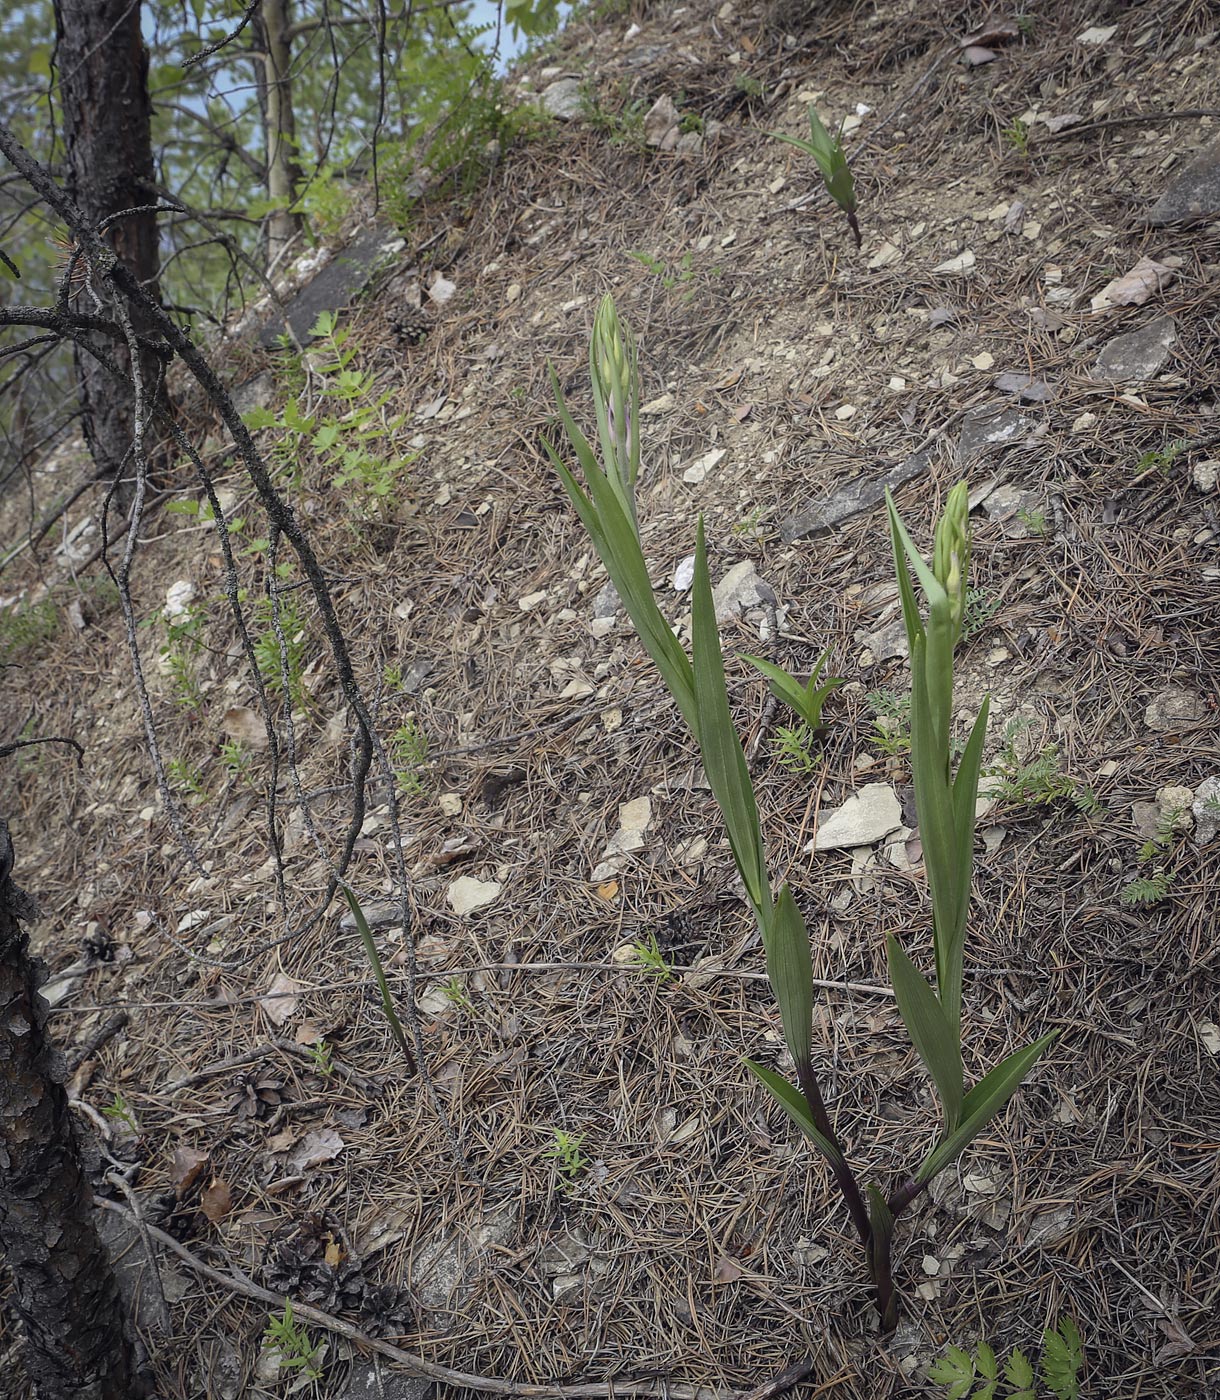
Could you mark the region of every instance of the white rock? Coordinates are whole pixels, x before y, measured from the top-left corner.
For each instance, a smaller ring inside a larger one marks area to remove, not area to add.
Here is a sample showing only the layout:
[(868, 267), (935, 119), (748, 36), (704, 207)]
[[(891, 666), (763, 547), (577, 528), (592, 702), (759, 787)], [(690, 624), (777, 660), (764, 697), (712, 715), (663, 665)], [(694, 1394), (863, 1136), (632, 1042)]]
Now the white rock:
[(943, 262), (932, 269), (933, 274), (954, 275), (967, 275), (974, 269), (976, 261), (976, 257), (973, 251), (967, 250), (956, 257)]
[(537, 608), (540, 604), (546, 600), (547, 594), (545, 590), (541, 590), (527, 595), (518, 600), (519, 607), (524, 611), (531, 611)]
[(172, 623), (185, 616), (189, 611), (190, 605), (196, 596), (197, 591), (194, 583), (188, 580), (178, 580), (167, 589), (165, 605), (163, 611), (165, 618)]
[(496, 881), (483, 881), (473, 877), (463, 876), (457, 878), (449, 887), (446, 893), (446, 898), (454, 912), (460, 915), (468, 914), (491, 904), (497, 899), (503, 888), (502, 884)]
[(1196, 489), (1205, 493), (1215, 490), (1220, 469), (1220, 461), (1212, 459), (1195, 463), (1192, 469), (1192, 478)]
[(451, 792), (439, 794), (438, 804), (443, 814), (451, 817), (459, 815), (463, 807), (462, 797), (457, 793)]
[(819, 852), (876, 844), (902, 825), (902, 809), (894, 789), (888, 784), (874, 783), (863, 786), (840, 807), (826, 814), (820, 822), (814, 840), (806, 846), (805, 850)]
[(1093, 26), (1088, 28), (1077, 36), (1077, 42), (1083, 44), (1091, 46), (1098, 46), (1106, 44), (1117, 31), (1117, 25), (1103, 27)]
[(971, 358), (971, 364), (977, 369), (983, 371), (993, 368), (995, 362), (994, 357), (990, 352), (983, 351)]
[(716, 621), (722, 623), (738, 614), (746, 608), (764, 601), (775, 602), (774, 593), (766, 583), (758, 577), (753, 561), (745, 560), (733, 566), (713, 590)]
[(707, 452), (683, 472), (683, 480), (689, 484), (699, 484), (705, 479), (709, 471), (713, 469), (727, 454), (727, 449), (717, 448)]
[(1192, 813), (1195, 825), (1194, 840), (1195, 844), (1201, 846), (1213, 841), (1220, 826), (1220, 777), (1212, 776), (1203, 780), (1195, 791), (1192, 806)]
[(689, 555), (680, 562), (674, 572), (672, 583), (673, 589), (678, 592), (684, 592), (689, 589), (693, 581), (695, 562), (695, 555)]

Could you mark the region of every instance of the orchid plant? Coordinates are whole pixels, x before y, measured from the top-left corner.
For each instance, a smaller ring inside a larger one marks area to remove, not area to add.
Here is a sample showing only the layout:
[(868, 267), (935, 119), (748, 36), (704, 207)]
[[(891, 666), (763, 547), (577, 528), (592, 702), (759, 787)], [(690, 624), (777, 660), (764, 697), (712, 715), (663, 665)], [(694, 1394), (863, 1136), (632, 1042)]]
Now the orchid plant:
[[(635, 490), (640, 468), (638, 361), (636, 347), (607, 295), (597, 313), (591, 342), (590, 369), (602, 463), (565, 404), (555, 371), (551, 376), (563, 428), (580, 467), (583, 484), (550, 443), (547, 452), (649, 655), (658, 669), (699, 748), (708, 781), (724, 819), (732, 853), (762, 937), (768, 977), (779, 1007), (785, 1043), (794, 1063), (796, 1085), (771, 1068), (747, 1059), (748, 1068), (828, 1163), (863, 1248), (883, 1330), (895, 1327), (899, 1310), (891, 1272), (894, 1221), (1002, 1109), (1054, 1037), (1048, 1034), (1012, 1054), (967, 1089), (960, 1046), (964, 943), (971, 886), (975, 806), (988, 706), (984, 701), (955, 772), (952, 760), (953, 657), (961, 632), (969, 562), (968, 489), (961, 482), (950, 491), (936, 534), (931, 566), (920, 556), (888, 496), (889, 525), (912, 666), (911, 744), (916, 804), (932, 903), (935, 988), (928, 982), (896, 938), (887, 937), (888, 964), (899, 1012), (938, 1091), (944, 1123), (926, 1158), (888, 1194), (872, 1183), (862, 1188), (825, 1104), (815, 1061), (812, 1018), (813, 975), (809, 934), (789, 884), (774, 892), (767, 871), (757, 802), (730, 709), (701, 516), (697, 525), (689, 656), (656, 604), (639, 535)], [(799, 710), (824, 698), (795, 679), (769, 663), (760, 668), (778, 695)], [(924, 595), (926, 618), (917, 601), (911, 569)]]

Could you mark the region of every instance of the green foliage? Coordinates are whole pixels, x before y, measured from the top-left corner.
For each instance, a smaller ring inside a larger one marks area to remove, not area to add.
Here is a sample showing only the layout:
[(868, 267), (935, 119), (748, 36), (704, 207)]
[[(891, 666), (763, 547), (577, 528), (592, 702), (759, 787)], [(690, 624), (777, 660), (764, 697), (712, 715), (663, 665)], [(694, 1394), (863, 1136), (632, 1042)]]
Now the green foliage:
[(1141, 876), (1131, 880), (1119, 891), (1119, 903), (1126, 907), (1139, 907), (1153, 905), (1164, 900), (1171, 890), (1175, 876), (1173, 871), (1162, 868), (1154, 872), (1149, 876)]
[(750, 101), (762, 98), (764, 91), (762, 82), (751, 75), (739, 72), (734, 79), (734, 89), (743, 94)]
[(772, 752), (777, 762), (788, 771), (809, 774), (818, 764), (813, 750), (815, 732), (803, 721), (795, 727), (777, 726), (772, 747)]
[(842, 143), (842, 128), (837, 136), (832, 136), (823, 124), (813, 104), (808, 107), (810, 138), (805, 140), (774, 131), (767, 133), (771, 137), (804, 151), (814, 160), (826, 190), (846, 216), (858, 250), (862, 243), (857, 217), (857, 206), (853, 178)]
[(253, 615), (253, 647), (256, 664), (263, 682), (271, 693), (284, 696), (294, 708), (302, 701), (302, 678), (309, 642), (300, 605), (294, 600), (279, 602), (279, 636), (275, 624), (275, 606), (271, 598), (264, 597), (256, 600)]
[(185, 759), (179, 757), (171, 760), (166, 764), (166, 774), (168, 779), (196, 798), (206, 797), (206, 791), (201, 770), (193, 766)]
[(404, 1057), (410, 1072), (415, 1073), (416, 1061), (408, 1043), (405, 1031), (397, 1014), (376, 943), (360, 904), (349, 887), (344, 884), (341, 888), (350, 909), (380, 992), (382, 1007), (394, 1039)]
[(315, 1042), (309, 1049), (310, 1057), (314, 1066), (324, 1077), (329, 1078), (333, 1075), (334, 1069), (332, 1048), (324, 1037)]
[(552, 1146), (543, 1153), (544, 1157), (555, 1161), (565, 1185), (570, 1188), (581, 1174), (587, 1169), (588, 1163), (581, 1150), (587, 1134), (580, 1133), (570, 1134), (561, 1129), (552, 1127), (551, 1131), (554, 1139)]
[(1048, 521), (1045, 513), (1042, 509), (1035, 507), (1033, 508), (1018, 508), (1015, 516), (1031, 535), (1038, 537), (1045, 537), (1049, 531)]
[(249, 781), (254, 757), (239, 740), (229, 739), (221, 744), (218, 756), (233, 782)]
[(59, 609), (52, 598), (48, 597), (37, 602), (28, 604), (14, 604), (0, 612), (0, 663), (10, 662), (38, 652), (57, 635), (59, 623)]
[[(971, 1353), (953, 1345), (928, 1368), (928, 1379), (944, 1388), (945, 1400), (1024, 1400), (1037, 1400), (1034, 1368), (1023, 1351), (1014, 1348), (1001, 1370), (995, 1351), (981, 1339)], [(1047, 1329), (1043, 1335), (1043, 1351), (1039, 1380), (1059, 1400), (1077, 1400), (1079, 1393), (1079, 1373), (1083, 1365), (1083, 1351), (1079, 1334), (1071, 1319), (1065, 1316), (1060, 1319), (1057, 1330)]]
[(1078, 1330), (1071, 1318), (1065, 1316), (1060, 1319), (1057, 1330), (1045, 1329), (1043, 1336), (1043, 1352), (1040, 1375), (1042, 1381), (1058, 1400), (1077, 1400), (1079, 1393), (1079, 1375), (1084, 1361), (1082, 1341)]
[(461, 978), (455, 975), (448, 980), (441, 989), (443, 994), (451, 1004), (468, 1013), (473, 1013), (475, 1009)]
[(967, 589), (962, 626), (962, 640), (967, 641), (986, 629), (999, 610), (1001, 599), (981, 588), (971, 587)]
[(663, 981), (672, 980), (674, 975), (672, 968), (665, 958), (658, 944), (656, 933), (651, 931), (646, 935), (636, 940), (632, 947), (634, 966), (643, 973)]
[(1054, 744), (1045, 745), (1037, 755), (1023, 762), (1016, 754), (1016, 739), (1028, 726), (1029, 721), (1017, 719), (1009, 722), (1005, 729), (1006, 746), (987, 773), (1001, 779), (1000, 783), (992, 789), (992, 795), (1000, 801), (1014, 805), (1045, 806), (1064, 800), (1070, 801), (1083, 815), (1096, 816), (1104, 812), (1104, 808), (1091, 788), (1078, 782), (1063, 770), (1063, 760), (1058, 746)]
[(795, 711), (811, 734), (821, 728), (821, 711), (826, 700), (843, 682), (843, 677), (830, 677), (819, 685), (820, 678), (829, 656), (828, 650), (819, 657), (807, 682), (802, 682), (781, 667), (763, 658), (746, 654), (745, 659), (767, 679), (770, 693)]
[(1163, 448), (1146, 450), (1135, 463), (1138, 476), (1154, 472), (1164, 475), (1168, 473), (1179, 456), (1190, 447), (1189, 440), (1179, 439), (1167, 443)]
[(866, 692), (865, 700), (873, 712), (875, 718), (873, 728), (868, 740), (869, 744), (887, 756), (894, 757), (910, 752), (911, 743), (910, 718), (912, 695), (885, 688)]
[(1008, 146), (1023, 159), (1028, 156), (1030, 129), (1029, 124), (1019, 118), (1014, 118), (1009, 125), (1001, 130), (1001, 136)]
[(604, 134), (612, 145), (623, 147), (643, 153), (648, 150), (643, 121), (651, 104), (644, 99), (626, 99), (627, 83), (620, 83), (619, 97), (621, 105), (613, 110), (603, 105), (595, 85), (589, 80), (581, 89), (582, 117), (591, 128)]
[(138, 1133), (139, 1129), (134, 1115), (122, 1094), (116, 1091), (110, 1104), (103, 1106), (102, 1111), (103, 1115), (109, 1119), (120, 1124), (129, 1131), (133, 1133)]
[(264, 1335), (267, 1346), (278, 1354), (281, 1369), (300, 1371), (311, 1380), (321, 1379), (323, 1373), (321, 1363), (326, 1350), (323, 1344), (314, 1344), (306, 1328), (295, 1320), (290, 1300), (285, 1300), (283, 1312), (278, 1316), (271, 1314)]
[(389, 748), (391, 761), (395, 769), (395, 777), (400, 790), (406, 795), (418, 796), (426, 792), (421, 771), (427, 760), (429, 745), (428, 737), (414, 717), (409, 716), (392, 734)]
[(160, 649), (161, 668), (169, 680), (175, 702), (182, 708), (197, 711), (202, 708), (203, 700), (202, 692), (195, 670), (195, 663), (203, 648), (203, 630), (207, 615), (195, 605), (189, 605), (172, 615), (164, 615), (166, 626), (166, 640)]

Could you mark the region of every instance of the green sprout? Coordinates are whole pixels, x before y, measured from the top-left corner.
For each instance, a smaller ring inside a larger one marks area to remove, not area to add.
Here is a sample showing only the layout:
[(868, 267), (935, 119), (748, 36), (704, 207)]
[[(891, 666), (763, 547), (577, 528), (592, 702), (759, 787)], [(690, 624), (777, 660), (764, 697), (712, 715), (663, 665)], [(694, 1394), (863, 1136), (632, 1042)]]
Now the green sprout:
[(1001, 130), (1001, 135), (1004, 141), (1022, 158), (1026, 158), (1028, 154), (1030, 131), (1029, 124), (1020, 118), (1014, 118), (1009, 125)]
[(543, 1153), (544, 1157), (556, 1161), (558, 1170), (566, 1183), (569, 1188), (589, 1164), (581, 1151), (586, 1135), (582, 1133), (570, 1134), (559, 1128), (551, 1128), (554, 1144)]
[(425, 788), (421, 771), (427, 759), (429, 745), (428, 736), (411, 715), (392, 734), (389, 747), (391, 760), (395, 769), (395, 777), (400, 790), (406, 795), (415, 796), (423, 795)]
[(473, 1013), (475, 1009), (461, 978), (455, 975), (448, 980), (441, 989), (444, 996), (455, 1006), (469, 1013)]
[(636, 940), (632, 947), (634, 966), (642, 972), (663, 981), (672, 980), (674, 974), (659, 946), (655, 932), (650, 931), (646, 936)]
[(103, 1106), (102, 1111), (103, 1115), (112, 1121), (119, 1123), (133, 1133), (138, 1133), (139, 1129), (134, 1115), (122, 1094), (116, 1091), (110, 1104)]
[(324, 1344), (314, 1344), (308, 1332), (295, 1318), (290, 1300), (286, 1299), (281, 1316), (270, 1315), (264, 1335), (267, 1346), (278, 1354), (281, 1368), (287, 1370), (299, 1370), (311, 1380), (319, 1380), (322, 1375), (321, 1362), (325, 1352)]
[(810, 139), (806, 141), (780, 132), (768, 132), (769, 136), (796, 147), (811, 156), (818, 168), (827, 191), (846, 216), (858, 249), (863, 245), (858, 219), (853, 177), (842, 144), (842, 126), (837, 136), (831, 136), (821, 121), (814, 106), (808, 108)]
[(321, 1038), (310, 1047), (309, 1054), (315, 1068), (325, 1077), (330, 1078), (334, 1071), (332, 1048), (325, 1038)]

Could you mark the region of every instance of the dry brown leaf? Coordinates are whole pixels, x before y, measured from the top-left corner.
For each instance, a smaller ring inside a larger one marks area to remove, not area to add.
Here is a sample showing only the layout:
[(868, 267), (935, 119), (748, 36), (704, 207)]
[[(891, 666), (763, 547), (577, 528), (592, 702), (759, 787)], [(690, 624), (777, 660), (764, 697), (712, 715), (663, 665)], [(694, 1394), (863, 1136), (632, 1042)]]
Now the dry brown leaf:
[(1129, 272), (1111, 281), (1090, 301), (1093, 311), (1101, 311), (1113, 306), (1143, 304), (1156, 292), (1169, 285), (1176, 275), (1175, 262), (1159, 263), (1148, 257), (1142, 257)]
[(609, 880), (599, 885), (597, 892), (599, 897), (603, 900), (608, 902), (613, 901), (617, 897), (619, 890), (619, 884), (617, 880)]
[(203, 1214), (214, 1224), (219, 1224), (232, 1210), (232, 1196), (231, 1189), (227, 1182), (219, 1178), (213, 1178), (201, 1193), (200, 1208)]
[(234, 741), (255, 749), (267, 749), (269, 741), (263, 719), (256, 711), (247, 707), (231, 707), (225, 711), (222, 721), (223, 732)]
[(258, 1001), (264, 1013), (275, 1026), (282, 1027), (295, 1013), (298, 1007), (298, 1000), (296, 993), (301, 990), (303, 985), (281, 972), (276, 975), (265, 994)]
[(286, 1171), (294, 1175), (331, 1161), (343, 1151), (345, 1145), (341, 1137), (330, 1128), (309, 1132), (292, 1151), (285, 1162)]
[(1001, 20), (987, 23), (961, 42), (961, 47), (981, 46), (990, 47), (1010, 41), (1019, 37), (1020, 29), (1014, 21)]
[(344, 1257), (344, 1251), (341, 1245), (332, 1239), (327, 1244), (324, 1251), (324, 1261), (330, 1268), (336, 1268), (342, 1261)]
[(744, 1272), (737, 1262), (728, 1256), (720, 1256), (716, 1263), (713, 1276), (715, 1281), (727, 1283), (736, 1281), (742, 1277)]
[(181, 1200), (197, 1182), (209, 1160), (208, 1152), (181, 1143), (175, 1150), (171, 1159), (169, 1170), (169, 1179), (174, 1188), (176, 1197)]
[(1167, 1316), (1159, 1319), (1158, 1324), (1169, 1340), (1155, 1353), (1154, 1361), (1157, 1365), (1193, 1354), (1198, 1347), (1179, 1321), (1175, 1317)]

